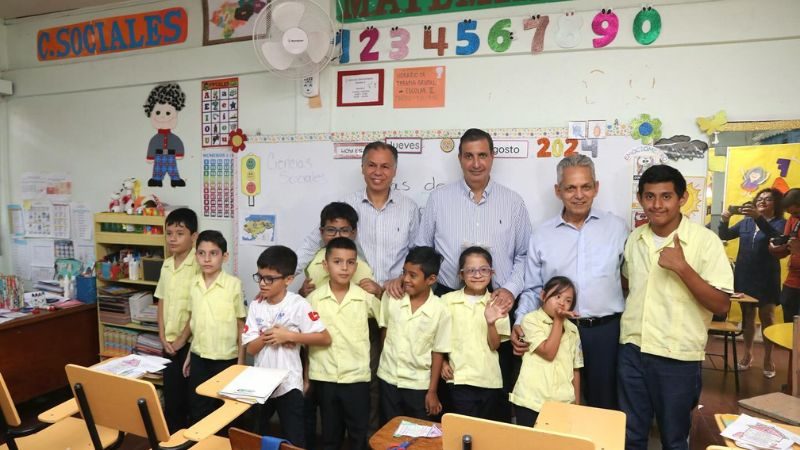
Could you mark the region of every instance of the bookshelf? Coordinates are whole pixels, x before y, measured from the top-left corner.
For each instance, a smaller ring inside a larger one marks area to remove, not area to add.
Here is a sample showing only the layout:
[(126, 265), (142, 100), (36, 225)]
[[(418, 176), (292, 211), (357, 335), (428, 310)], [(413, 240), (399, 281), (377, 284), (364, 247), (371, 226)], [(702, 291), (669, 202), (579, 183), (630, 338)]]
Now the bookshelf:
[[(154, 292), (157, 282), (158, 272), (154, 271), (155, 276), (145, 280), (145, 269), (141, 266), (138, 280), (132, 280), (124, 275), (112, 279), (98, 267), (97, 274), (98, 303), (97, 307), (100, 358), (107, 358), (129, 354), (140, 340), (159, 340), (157, 327), (117, 318), (112, 321), (108, 320), (107, 311), (110, 305), (116, 305), (122, 311), (125, 307), (130, 315), (130, 303), (127, 298), (131, 292)], [(163, 259), (170, 255), (165, 238), (165, 217), (130, 215), (123, 213), (96, 213), (94, 217), (95, 239), (95, 255), (97, 261), (102, 261), (109, 255), (119, 255), (120, 251), (131, 250)], [(160, 383), (160, 379), (150, 379), (155, 383)]]

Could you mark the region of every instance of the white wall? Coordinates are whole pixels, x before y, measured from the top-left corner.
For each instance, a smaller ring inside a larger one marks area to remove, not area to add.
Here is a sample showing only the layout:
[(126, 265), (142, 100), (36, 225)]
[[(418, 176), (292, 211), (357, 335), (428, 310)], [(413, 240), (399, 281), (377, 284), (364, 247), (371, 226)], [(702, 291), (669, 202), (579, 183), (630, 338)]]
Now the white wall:
[[(17, 200), (19, 175), (26, 171), (69, 171), (74, 178), (73, 198), (101, 211), (123, 178), (134, 176), (147, 181), (152, 169), (144, 160), (147, 143), (153, 132), (141, 107), (154, 83), (177, 80), (189, 97), (176, 131), (187, 147), (187, 158), (178, 165), (189, 186), (182, 189), (163, 188), (154, 192), (169, 202), (201, 209), (200, 119), (198, 98), (200, 80), (232, 75), (241, 77), (240, 126), (250, 134), (258, 130), (265, 134), (357, 130), (453, 128), (476, 126), (488, 128), (562, 126), (569, 120), (618, 118), (625, 122), (645, 111), (663, 120), (664, 135), (685, 134), (700, 138), (694, 119), (726, 108), (730, 120), (796, 119), (800, 114), (797, 75), (800, 71), (800, 32), (796, 25), (800, 15), (800, 3), (793, 0), (734, 0), (718, 1), (680, 0), (658, 7), (665, 22), (662, 35), (653, 47), (637, 46), (629, 35), (630, 23), (623, 20), (618, 40), (606, 49), (593, 49), (585, 43), (569, 52), (547, 44), (543, 54), (479, 57), (349, 66), (353, 68), (381, 67), (386, 69), (387, 107), (335, 108), (335, 67), (323, 72), (323, 109), (309, 109), (294, 83), (266, 75), (254, 56), (250, 42), (202, 47), (202, 9), (198, 0), (133, 2), (120, 9), (98, 8), (65, 14), (12, 21), (0, 29), (0, 77), (15, 82), (15, 96), (0, 101), (0, 201)], [(186, 43), (155, 49), (45, 63), (36, 60), (36, 33), (39, 29), (96, 18), (171, 7), (183, 6), (189, 14), (189, 33)], [(448, 81), (445, 109), (395, 110), (391, 108), (391, 68), (446, 63)], [(552, 4), (475, 12), (472, 18), (526, 15), (532, 12), (556, 14), (568, 9), (591, 11), (612, 5), (620, 16), (631, 16), (642, 3), (637, 0), (579, 0)], [(442, 16), (406, 19), (397, 24), (454, 21), (464, 17)], [(232, 228), (228, 221), (201, 220), (202, 228), (218, 228), (230, 237)], [(10, 267), (6, 254), (0, 261), (0, 270)], [(3, 234), (2, 249), (8, 249), (8, 236)], [(3, 206), (3, 230), (7, 221)]]

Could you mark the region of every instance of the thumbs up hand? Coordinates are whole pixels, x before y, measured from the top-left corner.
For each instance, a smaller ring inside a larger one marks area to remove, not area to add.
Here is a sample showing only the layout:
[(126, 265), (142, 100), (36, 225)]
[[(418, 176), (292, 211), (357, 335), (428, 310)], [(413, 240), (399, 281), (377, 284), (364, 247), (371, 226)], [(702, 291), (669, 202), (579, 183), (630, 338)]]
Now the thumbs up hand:
[(661, 250), (658, 262), (659, 266), (677, 273), (687, 264), (678, 234), (676, 233), (673, 240), (673, 247), (666, 247)]

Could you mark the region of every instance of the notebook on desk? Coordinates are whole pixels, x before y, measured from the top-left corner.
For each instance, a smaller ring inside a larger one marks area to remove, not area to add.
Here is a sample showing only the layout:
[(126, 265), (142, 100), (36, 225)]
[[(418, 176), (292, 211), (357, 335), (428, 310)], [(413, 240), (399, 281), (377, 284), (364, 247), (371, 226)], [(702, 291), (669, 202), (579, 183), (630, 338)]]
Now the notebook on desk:
[(284, 369), (265, 368), (257, 367), (248, 367), (243, 371), (219, 392), (219, 395), (225, 397), (251, 404), (255, 403), (264, 404), (267, 400), (288, 375), (288, 370)]

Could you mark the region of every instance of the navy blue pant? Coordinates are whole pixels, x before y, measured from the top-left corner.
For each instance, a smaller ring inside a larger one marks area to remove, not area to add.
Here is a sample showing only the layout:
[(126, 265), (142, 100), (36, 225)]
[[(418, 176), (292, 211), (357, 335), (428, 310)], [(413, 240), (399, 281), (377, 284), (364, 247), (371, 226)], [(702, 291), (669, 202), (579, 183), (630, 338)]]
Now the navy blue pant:
[(217, 408), (222, 405), (222, 401), (217, 399), (203, 396), (196, 393), (197, 387), (209, 379), (213, 377), (227, 368), (237, 363), (237, 358), (229, 360), (214, 360), (204, 358), (194, 353), (190, 353), (190, 375), (189, 379), (190, 391), (190, 416), (191, 424), (194, 424), (207, 416)]
[(791, 287), (784, 285), (780, 297), (780, 303), (783, 309), (784, 323), (792, 322), (795, 315), (800, 314), (800, 289)]
[(188, 428), (189, 418), (189, 401), (190, 395), (189, 382), (189, 378), (183, 376), (183, 365), (191, 344), (187, 343), (177, 351), (175, 355), (170, 355), (165, 352), (163, 356), (171, 361), (162, 372), (163, 378), (164, 412), (170, 433), (174, 433), (183, 428)]
[(620, 318), (618, 317), (597, 327), (578, 326), (584, 358), (584, 366), (581, 371), (582, 394), (588, 406), (610, 409), (619, 409), (616, 386), (617, 374), (617, 363), (620, 329)]
[(535, 423), (538, 418), (539, 412), (535, 411), (531, 409), (515, 405), (515, 410), (516, 424), (520, 426), (530, 427), (534, 427)]
[(266, 403), (260, 407), (258, 423), (258, 433), (264, 435), (269, 434), (268, 429), (268, 424), (270, 419), (277, 410), (279, 418), (281, 429), (284, 438), (290, 441), (294, 446), (306, 448), (304, 421), (304, 395), (299, 389), (294, 389), (278, 397), (268, 399)]
[(458, 414), (481, 418), (489, 420), (493, 420), (496, 414), (497, 404), (504, 394), (502, 389), (497, 389), (485, 388), (468, 385), (449, 385), (453, 406), (453, 411)]
[(642, 353), (638, 346), (631, 344), (620, 345), (618, 360), (618, 382), (619, 402), (621, 409), (626, 415), (626, 450), (646, 450), (648, 446), (648, 436), (654, 414), (660, 431), (662, 448), (666, 450), (688, 450), (688, 437), (690, 432), (692, 412), (699, 400), (702, 384), (700, 361), (683, 361)]
[(331, 382), (313, 381), (313, 387), (319, 404), (322, 426), (322, 450), (341, 450), (346, 431), (349, 441), (349, 450), (367, 450), (367, 430), (369, 421), (370, 403), (370, 382), (339, 384)]
[(421, 390), (400, 388), (387, 382), (382, 379), (378, 379), (380, 395), (380, 422), (382, 426), (395, 417), (400, 416), (406, 416), (424, 420), (429, 420), (430, 418), (426, 412), (425, 401), (427, 390)]

